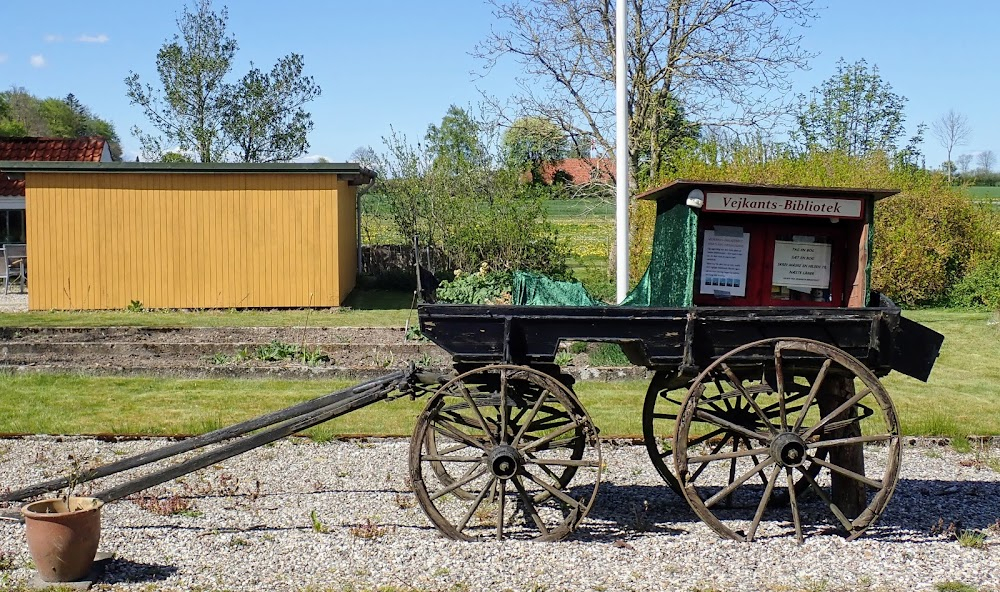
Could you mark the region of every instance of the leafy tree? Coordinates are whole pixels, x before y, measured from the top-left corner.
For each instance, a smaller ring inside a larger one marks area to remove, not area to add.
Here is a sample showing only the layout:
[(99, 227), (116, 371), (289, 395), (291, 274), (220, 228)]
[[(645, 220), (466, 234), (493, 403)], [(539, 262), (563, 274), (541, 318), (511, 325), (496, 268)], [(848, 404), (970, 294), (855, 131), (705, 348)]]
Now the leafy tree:
[(302, 106), (319, 96), (321, 91), (312, 78), (303, 75), (304, 62), (301, 55), (291, 54), (280, 59), (269, 73), (264, 73), (251, 65), (251, 70), (238, 83), (231, 98), (228, 114), (223, 120), (223, 127), (235, 145), (238, 159), (247, 162), (265, 162), (288, 161), (304, 153), (308, 146), (307, 135), (313, 128), (311, 116)]
[[(630, 29), (627, 49), (630, 170), (637, 171), (645, 158), (645, 169), (655, 174), (672, 153), (661, 143), (673, 137), (659, 133), (671, 119), (672, 100), (683, 106), (685, 117), (710, 125), (728, 127), (757, 126), (786, 112), (784, 106), (765, 97), (790, 91), (788, 72), (804, 67), (810, 54), (801, 49), (799, 31), (816, 15), (812, 0), (632, 0), (628, 2)], [(572, 141), (594, 141), (601, 152), (612, 155), (615, 143), (614, 89), (615, 85), (615, 3), (607, 0), (490, 0), (500, 25), (474, 50), (488, 72), (502, 59), (511, 58), (524, 69), (520, 95), (514, 99), (518, 112), (543, 117), (560, 125)]]
[(487, 155), (486, 151), (479, 138), (480, 126), (464, 109), (451, 104), (439, 127), (433, 124), (429, 125), (425, 137), (427, 149), (434, 157), (434, 167), (441, 167), (453, 173), (457, 173), (470, 166), (479, 165)]
[(882, 79), (877, 66), (869, 67), (864, 59), (849, 65), (842, 58), (837, 65), (837, 72), (817, 88), (813, 89), (809, 100), (800, 95), (800, 106), (796, 118), (797, 127), (792, 136), (806, 150), (828, 150), (840, 152), (851, 157), (864, 157), (879, 151), (895, 156), (902, 162), (914, 164), (919, 156), (918, 145), (922, 142), (923, 124), (918, 125), (916, 133), (904, 147), (899, 144), (905, 133), (904, 127), (906, 98), (893, 92), (890, 84)]
[[(941, 146), (945, 148), (947, 153), (947, 162), (952, 163), (952, 152), (955, 146), (963, 145), (971, 133), (971, 129), (965, 116), (950, 109), (946, 114), (932, 124), (932, 133), (939, 141)], [(947, 171), (947, 177), (949, 184), (952, 180), (952, 166)]]
[(969, 170), (973, 157), (971, 154), (965, 153), (960, 155), (956, 159), (956, 163), (958, 170), (960, 174), (965, 175)]
[(502, 136), (503, 147), (508, 163), (516, 169), (529, 168), (534, 178), (537, 182), (539, 169), (543, 163), (559, 161), (566, 158), (569, 154), (568, 142), (564, 130), (552, 121), (541, 117), (529, 116), (515, 120)]
[(185, 154), (177, 152), (166, 152), (159, 157), (159, 162), (168, 163), (191, 163), (195, 161), (189, 156)]
[(319, 95), (320, 90), (310, 78), (302, 75), (303, 58), (296, 54), (283, 57), (267, 75), (254, 67), (237, 84), (226, 83), (226, 77), (231, 73), (238, 43), (227, 30), (228, 12), (225, 7), (215, 13), (211, 0), (195, 0), (192, 7), (185, 6), (177, 22), (179, 33), (161, 47), (156, 58), (160, 89), (142, 83), (138, 74), (131, 72), (125, 80), (129, 100), (142, 108), (144, 114), (160, 135), (147, 134), (136, 126), (132, 131), (142, 144), (144, 156), (154, 160), (174, 146), (195, 152), (202, 162), (217, 162), (232, 159), (254, 162), (288, 160), (302, 154), (308, 146), (306, 135), (312, 128), (311, 116), (301, 108), (305, 103)]
[(108, 140), (109, 148), (114, 159), (119, 161), (121, 157), (120, 141), (112, 123), (97, 117), (71, 93), (65, 99), (53, 98), (39, 99), (22, 88), (14, 88), (9, 91), (0, 94), (0, 136), (16, 137), (23, 136), (57, 137), (68, 138), (90, 136), (100, 136)]

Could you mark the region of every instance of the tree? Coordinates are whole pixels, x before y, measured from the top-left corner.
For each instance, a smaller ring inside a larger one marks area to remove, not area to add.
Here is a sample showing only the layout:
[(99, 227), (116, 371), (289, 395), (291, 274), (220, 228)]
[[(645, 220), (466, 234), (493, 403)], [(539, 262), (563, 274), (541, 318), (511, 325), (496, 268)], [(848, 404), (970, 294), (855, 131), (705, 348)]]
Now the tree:
[(304, 62), (302, 56), (294, 53), (280, 59), (268, 75), (251, 65), (251, 71), (243, 77), (234, 90), (229, 109), (223, 119), (223, 127), (235, 145), (237, 158), (245, 162), (267, 162), (288, 161), (304, 153), (308, 147), (307, 136), (314, 126), (310, 115), (302, 106), (320, 95), (321, 91), (312, 78), (303, 75)]
[(965, 175), (969, 170), (971, 162), (974, 157), (970, 154), (966, 153), (959, 155), (956, 159), (956, 163), (960, 174)]
[(996, 157), (992, 150), (986, 150), (979, 153), (976, 159), (979, 171), (989, 174), (996, 163)]
[(452, 173), (457, 173), (470, 166), (479, 164), (488, 155), (479, 137), (480, 125), (463, 109), (451, 104), (440, 125), (430, 124), (425, 135), (426, 148), (433, 157), (434, 166)]
[(69, 138), (91, 136), (99, 136), (106, 139), (113, 159), (120, 160), (122, 152), (118, 135), (111, 123), (97, 117), (71, 93), (65, 99), (53, 98), (40, 99), (22, 88), (14, 88), (0, 94), (0, 137), (36, 136)]
[(849, 65), (842, 59), (838, 61), (836, 73), (817, 88), (813, 88), (809, 99), (800, 95), (800, 106), (796, 118), (797, 125), (792, 137), (806, 150), (838, 151), (850, 157), (863, 157), (878, 151), (894, 156), (901, 162), (915, 164), (919, 153), (918, 146), (922, 141), (924, 124), (918, 125), (916, 133), (904, 147), (899, 144), (905, 132), (904, 126), (906, 98), (893, 92), (890, 84), (882, 79), (877, 66), (869, 67), (864, 59)]
[[(941, 146), (946, 149), (948, 162), (952, 161), (951, 154), (955, 146), (964, 144), (968, 137), (971, 133), (971, 129), (965, 116), (950, 109), (946, 114), (932, 124), (932, 133), (939, 141)], [(949, 168), (947, 176), (949, 184), (952, 180), (952, 174)]]
[(552, 121), (541, 117), (529, 116), (515, 120), (502, 136), (503, 149), (509, 166), (517, 170), (530, 169), (533, 180), (538, 181), (538, 174), (543, 163), (566, 159), (569, 153), (568, 143), (564, 130)]
[[(782, 106), (766, 98), (789, 91), (788, 72), (805, 66), (809, 55), (800, 48), (798, 30), (816, 15), (810, 0), (629, 0), (630, 35), (627, 51), (628, 72), (629, 154), (632, 171), (638, 170), (641, 159), (647, 159), (646, 169), (659, 172), (662, 160), (670, 157), (661, 131), (670, 119), (671, 100), (683, 106), (686, 116), (705, 125), (732, 126), (762, 126), (783, 112)], [(615, 25), (614, 3), (607, 0), (491, 0), (496, 18), (504, 24), (474, 49), (487, 72), (502, 58), (511, 57), (524, 68), (520, 96), (514, 99), (519, 113), (543, 117), (560, 125), (572, 142), (591, 139), (605, 155), (613, 153), (615, 141), (614, 87)]]
[(228, 12), (225, 7), (215, 13), (211, 0), (195, 0), (192, 7), (185, 6), (177, 22), (179, 33), (161, 47), (156, 58), (160, 89), (142, 83), (138, 74), (131, 72), (125, 81), (131, 104), (139, 105), (152, 125), (161, 135), (148, 134), (136, 126), (132, 131), (142, 144), (145, 158), (156, 159), (173, 148), (196, 153), (201, 162), (216, 162), (235, 159), (252, 162), (288, 160), (302, 154), (308, 145), (304, 137), (312, 127), (311, 117), (301, 106), (318, 95), (320, 91), (311, 78), (302, 75), (303, 59), (294, 53), (281, 59), (267, 75), (252, 66), (249, 73), (235, 84), (226, 83), (226, 78), (231, 73), (238, 43), (227, 30)]

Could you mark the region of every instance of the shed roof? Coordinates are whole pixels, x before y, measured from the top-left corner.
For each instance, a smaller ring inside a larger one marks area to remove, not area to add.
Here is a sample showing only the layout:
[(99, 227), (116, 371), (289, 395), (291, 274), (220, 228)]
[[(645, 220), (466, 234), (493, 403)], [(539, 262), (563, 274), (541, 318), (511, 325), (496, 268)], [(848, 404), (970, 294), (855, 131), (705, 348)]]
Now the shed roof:
[(335, 174), (347, 178), (351, 185), (360, 185), (369, 183), (376, 177), (374, 172), (356, 163), (155, 163), (133, 162), (26, 162), (0, 161), (0, 172), (17, 177), (30, 172), (65, 173), (125, 173), (140, 174), (147, 173), (170, 174)]
[[(57, 161), (100, 162), (106, 149), (106, 139), (99, 136), (74, 138), (28, 137), (0, 138), (0, 161)], [(25, 196), (24, 181), (19, 179), (10, 179), (0, 174), (0, 196)]]
[(657, 200), (665, 199), (672, 200), (684, 200), (692, 189), (699, 189), (705, 192), (721, 192), (754, 195), (765, 194), (783, 196), (824, 197), (828, 198), (847, 197), (872, 197), (875, 201), (900, 193), (897, 189), (876, 189), (779, 185), (751, 184), (744, 183), (688, 180), (679, 179), (637, 195), (636, 199)]

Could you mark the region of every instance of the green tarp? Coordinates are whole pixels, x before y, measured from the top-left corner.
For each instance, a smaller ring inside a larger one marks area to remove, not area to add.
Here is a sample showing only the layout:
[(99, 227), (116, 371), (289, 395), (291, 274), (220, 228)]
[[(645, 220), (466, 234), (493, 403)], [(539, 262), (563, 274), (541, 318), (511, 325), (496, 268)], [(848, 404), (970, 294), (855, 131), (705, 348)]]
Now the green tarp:
[[(688, 307), (692, 305), (697, 235), (697, 212), (682, 203), (673, 205), (660, 202), (655, 223), (653, 249), (649, 266), (639, 282), (622, 303), (623, 306), (649, 307)], [(580, 283), (556, 281), (538, 274), (518, 271), (514, 275), (512, 301), (514, 305), (557, 306), (606, 306), (606, 304), (591, 297)]]

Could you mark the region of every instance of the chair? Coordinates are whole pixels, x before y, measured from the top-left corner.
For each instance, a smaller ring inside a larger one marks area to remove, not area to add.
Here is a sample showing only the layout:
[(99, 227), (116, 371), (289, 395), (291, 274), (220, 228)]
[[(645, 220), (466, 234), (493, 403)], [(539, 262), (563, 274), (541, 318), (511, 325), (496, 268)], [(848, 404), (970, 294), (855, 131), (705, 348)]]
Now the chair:
[(21, 291), (23, 294), (25, 288), (27, 275), (27, 260), (26, 245), (22, 243), (20, 244), (4, 244), (2, 248), (2, 268), (0, 268), (0, 276), (4, 281), (4, 295), (8, 294), (11, 281), (15, 280), (19, 280), (21, 285)]

